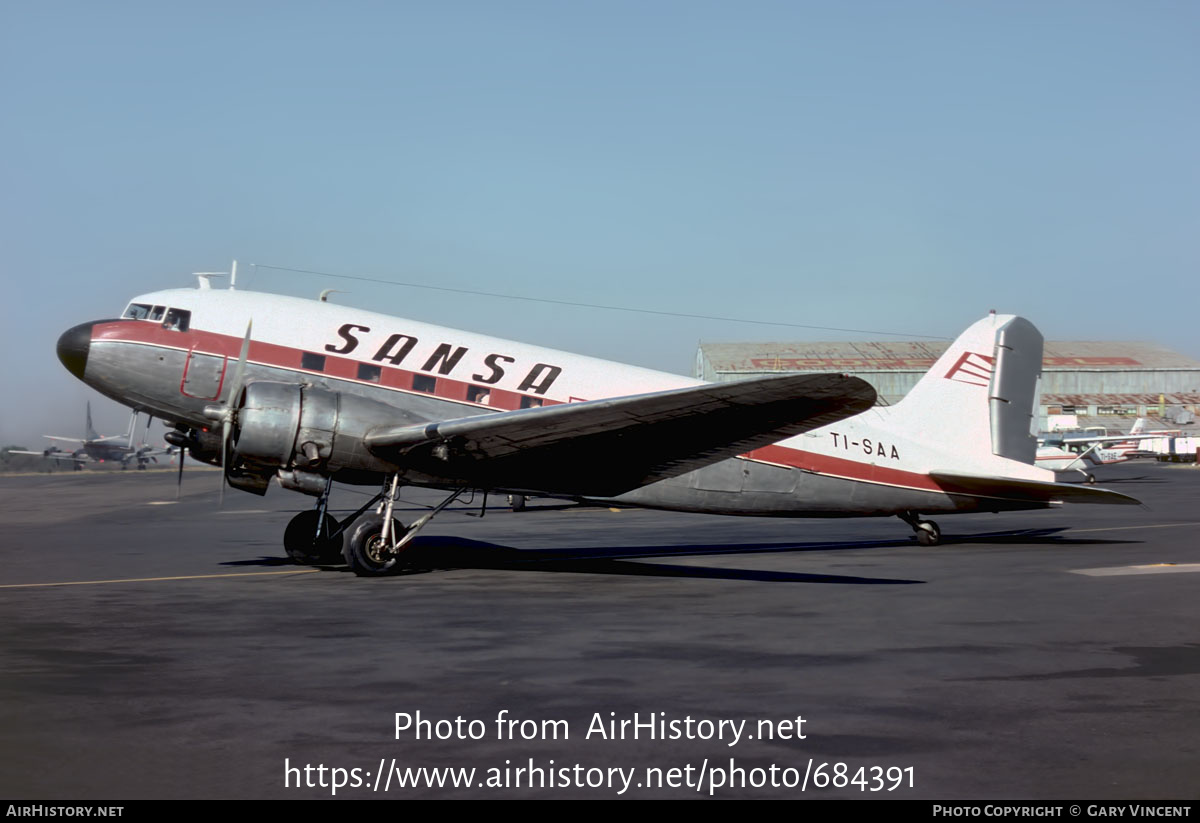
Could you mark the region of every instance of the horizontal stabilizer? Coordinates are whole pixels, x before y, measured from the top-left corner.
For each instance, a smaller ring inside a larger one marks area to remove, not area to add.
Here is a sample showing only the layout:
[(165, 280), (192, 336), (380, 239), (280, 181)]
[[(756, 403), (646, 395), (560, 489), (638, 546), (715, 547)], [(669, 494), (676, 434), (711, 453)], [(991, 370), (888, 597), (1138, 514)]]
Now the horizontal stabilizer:
[(489, 414), (418, 425), (386, 426), (368, 432), (364, 445), (379, 457), (448, 482), (481, 488), (537, 490), (548, 494), (612, 496), (698, 468), (858, 414), (874, 405), (875, 390), (862, 379), (835, 374), (805, 374), (766, 377), (637, 395)]
[(936, 471), (929, 474), (947, 493), (957, 493), (1010, 500), (1106, 504), (1140, 505), (1141, 501), (1127, 495), (1091, 486), (1010, 478), (988, 477)]

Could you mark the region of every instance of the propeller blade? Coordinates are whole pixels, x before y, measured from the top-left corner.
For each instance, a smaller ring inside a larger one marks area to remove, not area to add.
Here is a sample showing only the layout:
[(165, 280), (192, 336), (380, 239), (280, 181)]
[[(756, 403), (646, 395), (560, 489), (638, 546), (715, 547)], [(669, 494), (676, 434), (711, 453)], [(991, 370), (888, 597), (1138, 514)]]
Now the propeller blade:
[(241, 389), (251, 339), (252, 325), (252, 317), (248, 323), (239, 354), (232, 381), (227, 387), (226, 395), (224, 401), (228, 407), (237, 401), (237, 396)]
[(222, 424), (221, 451), (221, 475), (219, 499), (219, 508), (223, 508), (224, 492), (227, 482), (227, 473), (229, 461), (229, 454), (228, 445), (230, 432), (232, 427), (231, 420), (227, 417)]
[(184, 463), (184, 458), (187, 450), (183, 447), (180, 447), (179, 456), (179, 468), (177, 476), (177, 502), (181, 497), (181, 492)]
[(233, 420), (236, 414), (236, 404), (242, 389), (252, 332), (252, 318), (248, 321), (232, 380), (227, 386), (224, 401), (225, 409), (222, 424), (221, 447), (221, 481), (219, 499), (219, 507), (223, 507), (224, 493), (230, 461), (229, 443)]

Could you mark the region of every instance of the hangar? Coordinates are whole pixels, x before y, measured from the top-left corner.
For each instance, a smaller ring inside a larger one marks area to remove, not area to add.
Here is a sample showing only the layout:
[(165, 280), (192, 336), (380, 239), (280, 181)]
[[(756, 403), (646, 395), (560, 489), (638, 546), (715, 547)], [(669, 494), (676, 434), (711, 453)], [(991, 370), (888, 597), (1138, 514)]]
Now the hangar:
[[(1200, 362), (1160, 345), (1143, 342), (1045, 342), (1039, 416), (1042, 430), (1101, 426), (1114, 432), (1126, 432), (1137, 417), (1157, 418), (1161, 425), (1183, 425), (1191, 423), (1200, 407)], [(949, 346), (949, 341), (878, 342), (701, 343), (696, 354), (695, 377), (716, 383), (754, 376), (801, 371), (825, 372), (835, 371), (860, 377), (875, 386), (881, 406), (893, 404), (903, 397)]]

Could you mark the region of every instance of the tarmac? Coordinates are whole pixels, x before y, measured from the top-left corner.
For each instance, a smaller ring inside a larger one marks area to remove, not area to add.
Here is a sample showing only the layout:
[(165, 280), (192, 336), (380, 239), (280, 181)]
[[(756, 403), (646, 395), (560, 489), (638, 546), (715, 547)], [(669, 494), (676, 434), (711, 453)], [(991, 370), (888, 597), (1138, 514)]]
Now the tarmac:
[[(3, 497), (0, 585), (0, 797), (75, 800), (162, 798), (644, 798), (1199, 799), (1200, 795), (1200, 469), (1138, 461), (1106, 470), (1098, 484), (1140, 498), (1145, 506), (1070, 506), (1052, 510), (938, 517), (944, 545), (921, 549), (899, 519), (785, 520), (571, 507), (535, 500), (524, 513), (457, 503), (438, 516), (413, 544), (414, 572), (381, 580), (358, 578), (344, 568), (291, 566), (280, 545), (284, 526), (313, 499), (274, 488), (263, 499), (229, 489), (218, 509), (216, 472), (189, 472), (179, 501), (169, 472), (82, 472), (0, 478)], [(409, 489), (400, 516), (408, 522), (437, 501), (436, 493)], [(366, 502), (368, 489), (339, 489), (332, 504), (347, 513)]]

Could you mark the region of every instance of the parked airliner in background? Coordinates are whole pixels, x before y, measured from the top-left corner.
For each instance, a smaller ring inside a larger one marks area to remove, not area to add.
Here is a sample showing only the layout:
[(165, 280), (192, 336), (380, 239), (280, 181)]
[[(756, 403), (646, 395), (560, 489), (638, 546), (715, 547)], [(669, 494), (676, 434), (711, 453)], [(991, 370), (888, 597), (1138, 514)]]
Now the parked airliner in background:
[[(151, 446), (144, 443), (135, 447), (134, 440), (138, 414), (136, 410), (131, 413), (128, 431), (123, 435), (99, 436), (93, 425), (89, 401), (86, 411), (85, 438), (79, 438), (45, 435), (47, 439), (59, 442), (78, 443), (77, 447), (68, 452), (52, 446), (42, 452), (13, 450), (9, 454), (40, 456), (60, 462), (72, 464), (77, 471), (90, 462), (119, 462), (124, 470), (132, 463), (139, 469), (145, 469), (150, 462), (157, 462), (157, 456), (169, 454), (171, 449)], [(147, 431), (150, 426), (147, 419)]]
[[(167, 441), (187, 448), (199, 459), (221, 464), (229, 486), (263, 495), (270, 482), (317, 497), (316, 508), (295, 517), (284, 534), (284, 546), (297, 562), (335, 562), (340, 555), (359, 575), (389, 574), (404, 567), (404, 549), (430, 518), (468, 489), (710, 513), (792, 517), (898, 516), (925, 546), (940, 542), (940, 528), (923, 514), (1044, 508), (1060, 502), (1137, 503), (1112, 491), (1054, 482), (1052, 473), (1034, 466), (1036, 443), (1030, 427), (1042, 357), (1042, 335), (1023, 318), (991, 314), (966, 330), (900, 404), (879, 408), (870, 384), (842, 374), (787, 375), (716, 384), (313, 300), (210, 287), (203, 277), (199, 288), (153, 292), (133, 298), (120, 319), (82, 323), (61, 335), (57, 355), (70, 372), (103, 394), (174, 424)], [(448, 492), (441, 504), (407, 528), (392, 517), (401, 485), (441, 488)], [(332, 481), (383, 486), (367, 505), (340, 523), (326, 512)]]

